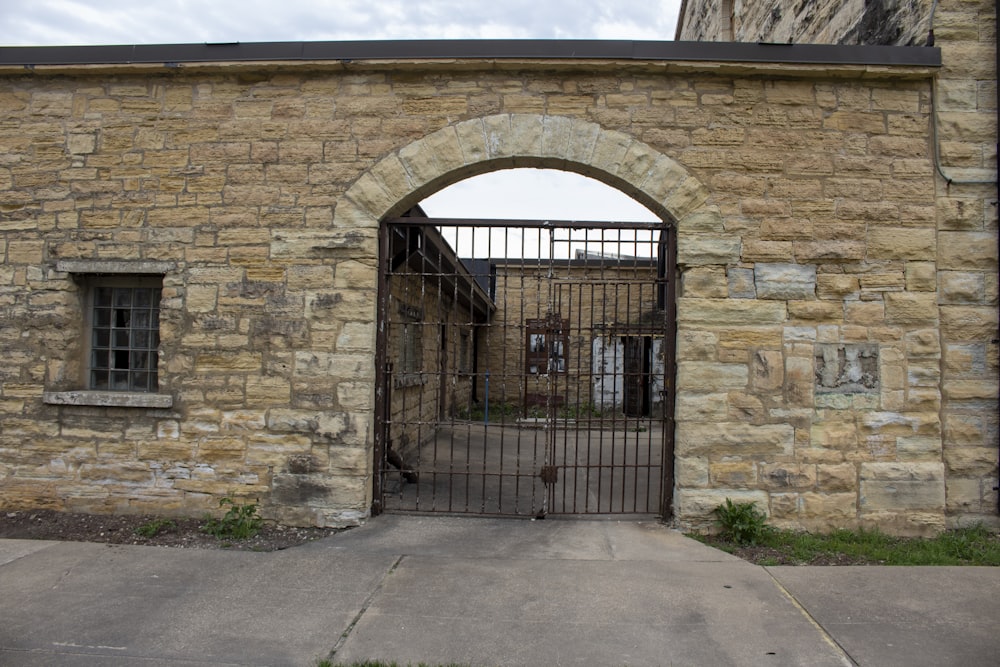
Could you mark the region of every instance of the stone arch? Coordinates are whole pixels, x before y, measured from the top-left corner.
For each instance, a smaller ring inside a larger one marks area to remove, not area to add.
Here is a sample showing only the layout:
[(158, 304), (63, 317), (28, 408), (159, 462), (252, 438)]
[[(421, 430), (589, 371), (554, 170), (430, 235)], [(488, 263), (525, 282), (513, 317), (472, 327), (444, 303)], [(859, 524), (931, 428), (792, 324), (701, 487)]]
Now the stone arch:
[(383, 217), (399, 215), (438, 190), (468, 177), (500, 169), (523, 167), (549, 168), (575, 172), (596, 179), (629, 195), (666, 220), (676, 222), (681, 238), (686, 227), (703, 228), (706, 214), (719, 221), (715, 210), (702, 210), (709, 197), (708, 189), (676, 161), (626, 133), (605, 129), (595, 123), (566, 117), (535, 114), (499, 114), (464, 121), (441, 129), (386, 156), (367, 171), (349, 188), (334, 210), (334, 226), (375, 230)]

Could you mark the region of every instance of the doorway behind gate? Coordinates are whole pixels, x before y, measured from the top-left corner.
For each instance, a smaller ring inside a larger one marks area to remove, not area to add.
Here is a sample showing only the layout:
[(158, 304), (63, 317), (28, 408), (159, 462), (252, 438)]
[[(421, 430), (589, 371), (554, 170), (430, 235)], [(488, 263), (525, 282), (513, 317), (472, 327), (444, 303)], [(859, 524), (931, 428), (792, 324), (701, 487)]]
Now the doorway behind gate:
[(669, 514), (673, 483), (674, 264), (673, 228), (665, 223), (561, 222), (429, 219), (417, 208), (407, 216), (384, 222), (381, 229), (375, 498), (374, 511), (434, 512), (536, 517), (551, 514)]

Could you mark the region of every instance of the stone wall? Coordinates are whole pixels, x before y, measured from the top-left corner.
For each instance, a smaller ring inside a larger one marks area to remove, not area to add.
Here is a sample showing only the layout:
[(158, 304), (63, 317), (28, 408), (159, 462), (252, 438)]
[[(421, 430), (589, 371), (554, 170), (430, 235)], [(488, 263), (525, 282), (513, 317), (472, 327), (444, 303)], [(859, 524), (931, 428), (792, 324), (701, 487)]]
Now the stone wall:
[[(931, 395), (933, 386), (940, 385), (943, 422), (943, 459), (947, 472), (947, 505), (949, 522), (997, 521), (997, 448), (1000, 437), (997, 421), (997, 173), (996, 4), (985, 0), (943, 0), (937, 4), (932, 26), (929, 0), (830, 1), (801, 3), (792, 0), (765, 4), (736, 0), (733, 31), (736, 41), (919, 45), (926, 44), (931, 27), (944, 64), (935, 82), (935, 131), (941, 168), (935, 179), (935, 215), (937, 244), (927, 260), (935, 260), (937, 273), (927, 272), (927, 289), (936, 293), (928, 308), (938, 308), (941, 336), (927, 343), (935, 348), (927, 360), (924, 391)], [(721, 19), (711, 2), (687, 0), (688, 13), (679, 32), (682, 39), (721, 39)]]
[[(471, 175), (514, 166), (556, 167), (587, 174), (623, 190), (678, 227), (679, 297), (675, 513), (682, 524), (704, 523), (723, 498), (759, 500), (780, 525), (816, 528), (873, 523), (898, 532), (932, 531), (944, 526), (946, 474), (987, 487), (990, 417), (970, 410), (990, 403), (989, 380), (972, 379), (979, 368), (995, 371), (995, 286), (981, 270), (982, 292), (957, 288), (968, 277), (941, 275), (958, 260), (996, 267), (993, 228), (982, 205), (961, 208), (937, 194), (929, 139), (930, 73), (922, 69), (771, 65), (720, 72), (714, 66), (561, 62), (469, 63), (263, 65), (5, 70), (0, 77), (0, 254), (0, 505), (108, 511), (162, 511), (198, 515), (225, 495), (260, 498), (269, 516), (301, 523), (343, 524), (362, 520), (371, 504), (374, 419), (378, 222), (402, 214), (437, 189)], [(163, 279), (159, 406), (73, 404), (66, 392), (81, 389), (81, 290), (72, 270), (112, 260), (120, 270), (154, 261)], [(942, 460), (942, 442), (947, 432), (969, 443), (961, 458)], [(963, 410), (963, 420), (942, 424), (942, 401), (962, 401)], [(945, 284), (974, 301), (938, 309)], [(954, 221), (945, 241), (939, 217)]]
[(728, 14), (720, 9), (717, 1), (687, 0), (685, 15), (678, 28), (678, 39), (693, 41), (721, 41), (785, 43), (926, 45), (931, 0), (787, 0), (765, 3), (748, 0), (731, 0), (732, 13)]

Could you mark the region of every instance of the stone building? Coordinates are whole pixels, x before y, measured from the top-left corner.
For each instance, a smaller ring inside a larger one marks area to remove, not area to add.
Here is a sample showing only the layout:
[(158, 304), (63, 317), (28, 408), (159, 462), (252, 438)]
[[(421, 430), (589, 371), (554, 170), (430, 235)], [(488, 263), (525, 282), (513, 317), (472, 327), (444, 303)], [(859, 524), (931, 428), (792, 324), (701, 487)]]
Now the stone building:
[[(685, 0), (677, 30), (677, 40), (733, 40), (741, 42), (897, 45), (935, 45), (941, 48), (943, 65), (934, 78), (926, 100), (930, 107), (928, 144), (904, 146), (901, 138), (884, 139), (881, 151), (901, 159), (929, 153), (934, 161), (933, 236), (927, 236), (926, 256), (907, 256), (908, 230), (892, 241), (905, 278), (899, 288), (907, 292), (912, 277), (926, 259), (933, 262), (934, 274), (928, 273), (927, 308), (938, 328), (926, 369), (908, 373), (908, 382), (941, 411), (941, 425), (933, 446), (918, 457), (943, 467), (946, 514), (950, 522), (983, 520), (996, 526), (998, 440), (997, 411), (997, 168), (996, 3), (983, 1), (939, 0), (831, 0), (803, 3), (790, 0), (770, 3), (729, 0), (722, 3)], [(871, 308), (881, 300), (888, 311), (892, 294), (877, 299), (861, 290), (860, 297)], [(865, 198), (886, 205), (887, 193), (869, 192)], [(916, 221), (900, 217), (900, 226), (911, 227)], [(902, 481), (919, 482), (922, 475), (916, 473)], [(882, 219), (882, 213), (874, 212), (873, 222)]]
[[(984, 136), (995, 142), (995, 76), (988, 4), (940, 2), (936, 47), (597, 42), (318, 43), (0, 49), (0, 506), (199, 515), (226, 497), (259, 500), (267, 517), (301, 524), (350, 525), (386, 507), (386, 466), (393, 405), (391, 364), (427, 366), (444, 357), (474, 395), (483, 381), (482, 348), (462, 361), (463, 338), (471, 348), (488, 299), (436, 304), (450, 290), (478, 294), (461, 265), (420, 274), (454, 279), (417, 301), (394, 293), (389, 232), (409, 223), (402, 216), (430, 194), (467, 176), (513, 167), (559, 168), (591, 176), (633, 197), (657, 215), (664, 249), (653, 322), (661, 335), (663, 414), (569, 431), (566, 418), (549, 414), (540, 429), (466, 425), (463, 444), (530, 443), (535, 455), (497, 488), (524, 486), (543, 500), (529, 511), (584, 512), (592, 479), (636, 491), (635, 501), (593, 506), (597, 510), (660, 514), (686, 525), (704, 524), (724, 498), (757, 501), (781, 525), (809, 528), (874, 525), (896, 532), (931, 532), (961, 521), (997, 521), (996, 184), (963, 183), (996, 173)], [(432, 311), (454, 319), (444, 333), (389, 339), (392, 321), (418, 323)], [(616, 471), (585, 459), (596, 443), (609, 442)], [(442, 479), (470, 474), (453, 456), (432, 471)], [(406, 423), (434, 422), (451, 397), (438, 402)], [(463, 505), (464, 511), (506, 513), (506, 505), (484, 503)], [(484, 499), (495, 480), (488, 469), (479, 478)], [(521, 335), (512, 354), (526, 363)]]

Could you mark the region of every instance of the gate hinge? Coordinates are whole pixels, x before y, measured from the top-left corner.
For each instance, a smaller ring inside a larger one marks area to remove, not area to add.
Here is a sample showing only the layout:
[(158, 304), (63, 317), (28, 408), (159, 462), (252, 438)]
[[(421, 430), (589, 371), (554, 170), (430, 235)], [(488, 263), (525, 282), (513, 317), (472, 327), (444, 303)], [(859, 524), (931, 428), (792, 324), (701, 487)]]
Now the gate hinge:
[(554, 485), (558, 480), (558, 469), (554, 466), (543, 466), (540, 471), (539, 476), (545, 485)]

